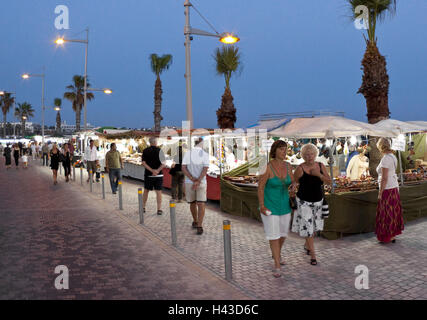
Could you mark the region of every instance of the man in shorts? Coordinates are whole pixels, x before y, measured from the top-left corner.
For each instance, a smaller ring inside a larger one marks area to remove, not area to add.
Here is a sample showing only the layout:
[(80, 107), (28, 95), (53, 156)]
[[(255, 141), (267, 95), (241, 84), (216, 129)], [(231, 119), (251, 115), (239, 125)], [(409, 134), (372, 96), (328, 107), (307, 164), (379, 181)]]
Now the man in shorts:
[[(91, 178), (94, 183), (93, 178), (93, 174), (96, 172), (97, 168), (97, 161), (98, 163), (97, 156), (97, 149), (95, 145), (94, 146), (94, 142), (91, 138), (89, 147), (87, 147), (85, 151), (84, 158), (86, 160), (86, 164), (88, 175), (87, 183), (89, 183), (89, 182)], [(92, 170), (92, 174), (90, 173)]]
[(157, 145), (157, 138), (151, 137), (149, 140), (150, 146), (143, 150), (142, 157), (142, 164), (145, 168), (144, 179), (143, 207), (145, 213), (146, 204), (148, 197), (149, 191), (155, 190), (156, 194), (157, 202), (157, 214), (162, 216), (163, 212), (161, 209), (162, 195), (163, 175), (162, 170), (165, 166), (165, 159), (164, 155), (162, 151)]
[(205, 212), (205, 204), (207, 200), (207, 187), (206, 176), (209, 165), (209, 155), (203, 149), (203, 138), (197, 138), (195, 147), (187, 152), (184, 156), (182, 164), (182, 170), (186, 176), (185, 181), (185, 190), (187, 203), (190, 203), (190, 208), (193, 218), (192, 228), (197, 228), (197, 234), (200, 235), (203, 233), (203, 229), (202, 225)]

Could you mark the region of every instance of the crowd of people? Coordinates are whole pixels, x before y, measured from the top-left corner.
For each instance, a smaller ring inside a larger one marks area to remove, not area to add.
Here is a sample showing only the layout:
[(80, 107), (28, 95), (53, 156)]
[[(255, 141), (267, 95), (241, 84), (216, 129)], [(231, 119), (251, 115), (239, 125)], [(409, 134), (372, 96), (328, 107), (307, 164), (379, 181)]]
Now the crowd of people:
[[(324, 163), (316, 161), (321, 153), (331, 152), (323, 145), (317, 146), (311, 143), (292, 146), (298, 152), (303, 160), (294, 170), (286, 160), (289, 155), (289, 146), (284, 140), (277, 140), (272, 145), (270, 151), (270, 160), (259, 180), (258, 191), (258, 202), (266, 238), (269, 242), (274, 262), (273, 276), (279, 278), (282, 274), (282, 266), (286, 264), (280, 253), (290, 230), (305, 239), (304, 250), (310, 257), (310, 264), (314, 266), (318, 264), (314, 242), (315, 236), (323, 229), (324, 221), (328, 216), (328, 206), (324, 193), (324, 184), (329, 185), (333, 182)], [(180, 141), (170, 172), (172, 176), (172, 199), (180, 203), (185, 198), (193, 219), (191, 227), (196, 229), (196, 234), (202, 235), (207, 197), (207, 187), (206, 176), (209, 165), (209, 155), (203, 148), (203, 138), (198, 138), (192, 148), (184, 152), (183, 146)], [(389, 140), (381, 138), (376, 145), (384, 156), (377, 168), (379, 187), (375, 232), (380, 243), (395, 243), (395, 237), (402, 233), (404, 228), (398, 181), (396, 173), (397, 160), (392, 151)], [(35, 144), (26, 147), (18, 143), (4, 147), (0, 145), (0, 151), (4, 155), (6, 168), (10, 169), (13, 155), (18, 170), (20, 156), (26, 168), (29, 155), (36, 159), (43, 158), (43, 165), (47, 166), (50, 161), (54, 184), (57, 185), (57, 171), (62, 162), (67, 183), (70, 178), (74, 150), (73, 143), (65, 143), (59, 148), (56, 143), (43, 145)], [(150, 190), (155, 191), (157, 203), (157, 215), (162, 215), (162, 200), (163, 170), (165, 166), (165, 156), (155, 137), (149, 139), (150, 146), (142, 151), (142, 164), (145, 168), (144, 181), (143, 208), (145, 213)], [(115, 143), (112, 143), (105, 159), (105, 170), (109, 175), (111, 190), (113, 194), (117, 193), (119, 182), (122, 178), (123, 161)], [(100, 168), (95, 141), (91, 140), (86, 148), (83, 159), (88, 173), (87, 183)], [(365, 149), (361, 148), (349, 156), (348, 163), (351, 172), (356, 169), (355, 175), (360, 175), (360, 167), (366, 168)]]

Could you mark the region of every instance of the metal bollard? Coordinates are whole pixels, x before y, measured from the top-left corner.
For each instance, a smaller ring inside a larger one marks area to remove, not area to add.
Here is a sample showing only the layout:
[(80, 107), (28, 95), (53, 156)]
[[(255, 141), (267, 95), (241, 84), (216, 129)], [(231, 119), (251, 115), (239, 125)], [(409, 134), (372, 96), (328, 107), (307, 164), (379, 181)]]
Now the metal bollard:
[(91, 169), (89, 173), (90, 185), (90, 192), (92, 192), (92, 186), (93, 188), (92, 183), (93, 185), (92, 178), (92, 171)]
[(62, 163), (60, 163), (59, 166), (59, 172), (61, 176), (62, 173)]
[(73, 164), (73, 181), (75, 181), (76, 180), (75, 175), (75, 167)]
[(170, 201), (170, 215), (171, 227), (172, 245), (176, 247), (177, 247), (177, 243), (176, 224), (176, 205), (174, 200), (172, 198)]
[(83, 185), (83, 177), (82, 173), (83, 169), (84, 168), (80, 167), (80, 175), (81, 185)]
[(104, 174), (101, 174), (102, 184), (102, 194), (104, 200), (105, 198), (105, 191), (104, 178)]
[(120, 181), (118, 182), (119, 192), (119, 209), (122, 210), (123, 210), (122, 194), (122, 181)]
[(139, 211), (139, 215), (140, 219), (139, 223), (142, 224), (144, 224), (143, 207), (142, 192), (142, 188), (138, 188), (138, 195)]
[(232, 278), (232, 264), (231, 243), (231, 224), (229, 220), (224, 220), (223, 223), (224, 244), (224, 250), (225, 268), (226, 280), (230, 281)]

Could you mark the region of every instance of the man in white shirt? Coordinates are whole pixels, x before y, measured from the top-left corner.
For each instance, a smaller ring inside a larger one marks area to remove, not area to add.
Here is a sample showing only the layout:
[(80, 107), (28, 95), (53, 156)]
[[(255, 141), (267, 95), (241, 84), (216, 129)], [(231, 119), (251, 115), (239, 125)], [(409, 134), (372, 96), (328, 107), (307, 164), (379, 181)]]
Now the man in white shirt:
[(207, 200), (207, 187), (206, 176), (209, 166), (209, 155), (203, 149), (203, 139), (199, 137), (196, 141), (195, 147), (187, 152), (184, 156), (182, 163), (182, 170), (185, 176), (185, 190), (187, 203), (190, 203), (190, 208), (193, 218), (192, 228), (197, 228), (197, 235), (202, 235), (203, 231), (202, 225), (205, 212), (205, 204)]
[[(89, 147), (86, 148), (84, 156), (84, 160), (86, 161), (86, 165), (88, 173), (88, 177), (87, 181), (88, 183), (90, 178), (93, 182), (93, 174), (96, 172), (97, 168), (97, 150), (95, 146), (94, 147), (94, 142), (91, 138)], [(92, 173), (89, 172), (93, 171), (92, 172)]]

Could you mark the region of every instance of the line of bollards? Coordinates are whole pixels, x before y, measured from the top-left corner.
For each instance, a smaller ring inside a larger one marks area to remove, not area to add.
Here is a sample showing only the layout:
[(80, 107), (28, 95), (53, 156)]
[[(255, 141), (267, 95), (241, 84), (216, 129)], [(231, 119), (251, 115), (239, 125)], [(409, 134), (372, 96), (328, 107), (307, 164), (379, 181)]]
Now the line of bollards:
[(73, 164), (73, 181), (77, 180), (76, 179), (75, 174), (75, 167)]
[[(223, 220), (223, 234), (224, 256), (225, 278), (228, 281), (232, 281), (232, 260), (231, 237), (231, 222), (228, 220)], [(171, 199), (169, 204), (170, 210), (171, 238), (173, 247), (178, 247), (177, 242), (176, 219), (176, 205), (175, 200)], [(139, 218), (139, 224), (144, 225), (143, 193), (142, 188), (138, 188), (138, 196)], [(123, 211), (123, 198), (122, 181), (118, 181), (118, 187), (119, 209)], [(104, 174), (101, 175), (102, 183), (102, 196), (105, 200), (105, 183)], [(82, 176), (82, 167), (80, 167), (81, 184), (83, 184)], [(90, 192), (92, 192), (92, 180), (90, 176)], [(73, 167), (73, 175), (75, 181), (75, 167)], [(93, 173), (90, 171), (90, 175)]]
[(90, 187), (90, 192), (92, 192), (93, 188), (92, 174), (93, 174), (92, 170), (90, 170), (89, 173)]

